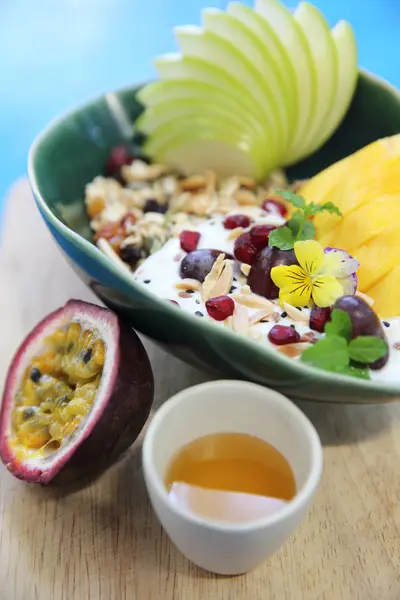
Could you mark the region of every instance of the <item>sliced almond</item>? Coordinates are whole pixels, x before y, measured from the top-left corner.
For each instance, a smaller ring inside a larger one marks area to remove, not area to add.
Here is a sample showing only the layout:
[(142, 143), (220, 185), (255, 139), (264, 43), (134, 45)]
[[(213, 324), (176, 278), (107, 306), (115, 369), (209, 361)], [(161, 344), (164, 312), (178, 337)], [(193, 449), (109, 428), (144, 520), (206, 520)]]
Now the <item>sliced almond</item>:
[[(249, 275), (251, 268), (251, 266), (247, 264), (243, 263), (242, 262), (240, 269), (243, 274), (247, 277)], [(249, 286), (242, 286), (244, 287), (248, 287), (250, 291), (250, 289)]]
[(184, 290), (189, 290), (187, 289), (198, 291), (202, 290), (201, 289), (201, 284), (198, 280), (186, 278), (176, 283), (174, 287), (177, 289)]
[(284, 302), (283, 307), (288, 316), (294, 320), (294, 321), (298, 321), (308, 323), (309, 321), (309, 317), (306, 313), (301, 311), (292, 305), (286, 302)]
[(238, 176), (237, 180), (238, 180), (239, 185), (245, 187), (250, 190), (252, 190), (256, 187), (256, 183), (255, 180), (249, 177), (242, 176)]
[(361, 298), (371, 307), (374, 305), (374, 299), (367, 295), (359, 291), (357, 291), (355, 295)]
[(195, 191), (203, 188), (207, 186), (207, 181), (204, 175), (195, 175), (187, 177), (180, 182), (180, 186), (183, 191)]
[(265, 298), (254, 294), (246, 294), (240, 293), (238, 294), (234, 294), (233, 297), (236, 302), (250, 308), (259, 309), (269, 310), (271, 315), (275, 308), (275, 304), (274, 304)]
[(257, 324), (264, 319), (268, 318), (272, 313), (272, 310), (268, 309), (261, 309), (252, 315), (249, 322), (251, 327), (251, 325), (253, 325)]
[(249, 314), (246, 308), (240, 305), (236, 305), (234, 313), (232, 317), (233, 321), (233, 330), (238, 333), (247, 334), (250, 325), (249, 320)]
[(233, 278), (233, 268), (231, 260), (225, 260), (225, 254), (220, 254), (214, 264), (210, 272), (206, 277), (202, 285), (201, 294), (202, 292), (202, 297), (205, 302), (211, 298), (212, 298), (228, 294), (232, 284)]
[(248, 190), (243, 189), (239, 189), (235, 194), (234, 197), (238, 204), (241, 205), (248, 206), (252, 206), (257, 204), (257, 198), (255, 194)]
[(241, 227), (237, 227), (230, 232), (227, 238), (228, 240), (232, 240), (237, 238), (243, 233), (244, 229)]

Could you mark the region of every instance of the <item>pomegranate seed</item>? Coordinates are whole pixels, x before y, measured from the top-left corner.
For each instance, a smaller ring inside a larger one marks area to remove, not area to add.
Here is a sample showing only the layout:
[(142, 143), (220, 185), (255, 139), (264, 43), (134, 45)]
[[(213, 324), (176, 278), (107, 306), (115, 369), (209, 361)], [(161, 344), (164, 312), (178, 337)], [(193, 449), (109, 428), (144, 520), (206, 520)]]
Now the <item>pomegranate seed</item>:
[(179, 307), (180, 307), (179, 303), (176, 301), (172, 299), (171, 299), (167, 301), (169, 301), (169, 302), (178, 306)]
[(268, 199), (264, 201), (262, 205), (262, 209), (270, 213), (278, 213), (283, 217), (285, 217), (288, 213), (286, 206), (282, 203), (274, 199)]
[(289, 326), (278, 325), (274, 325), (271, 329), (268, 334), (268, 338), (270, 342), (276, 345), (284, 345), (298, 342), (300, 340), (300, 336), (298, 332), (293, 328)]
[(206, 303), (206, 309), (208, 313), (214, 320), (221, 321), (225, 320), (233, 314), (235, 306), (234, 300), (228, 296), (220, 296), (208, 300)]
[(235, 258), (241, 262), (251, 265), (253, 262), (258, 251), (253, 243), (249, 231), (240, 236), (235, 240), (234, 249), (234, 254)]
[(181, 249), (188, 253), (193, 251), (197, 249), (197, 246), (200, 239), (200, 233), (193, 231), (187, 230), (183, 230), (180, 235), (180, 243)]
[(113, 148), (110, 153), (106, 163), (106, 168), (105, 168), (107, 175), (113, 176), (119, 173), (122, 166), (131, 164), (135, 158), (130, 152), (126, 145), (120, 145)]
[(277, 228), (276, 226), (268, 225), (257, 225), (252, 227), (250, 231), (250, 237), (252, 242), (257, 249), (257, 250), (261, 250), (268, 246), (268, 240), (270, 232)]
[(246, 228), (250, 225), (250, 219), (248, 216), (239, 214), (237, 215), (232, 215), (225, 218), (224, 224), (224, 228), (227, 229), (232, 230), (239, 227)]
[(310, 329), (323, 333), (324, 331), (326, 322), (329, 320), (331, 312), (331, 307), (323, 308), (315, 306), (311, 309), (310, 320), (310, 324), (309, 322)]

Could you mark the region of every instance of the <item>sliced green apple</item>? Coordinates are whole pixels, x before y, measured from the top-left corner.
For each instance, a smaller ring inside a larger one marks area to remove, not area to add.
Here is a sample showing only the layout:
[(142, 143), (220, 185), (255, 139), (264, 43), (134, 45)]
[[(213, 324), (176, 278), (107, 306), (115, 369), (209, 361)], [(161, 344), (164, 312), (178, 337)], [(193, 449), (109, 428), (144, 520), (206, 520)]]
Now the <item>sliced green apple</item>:
[(276, 32), (284, 45), (292, 63), (296, 78), (295, 82), (298, 107), (298, 120), (292, 136), (292, 142), (285, 157), (284, 164), (291, 164), (293, 157), (297, 155), (302, 147), (304, 138), (312, 123), (316, 104), (316, 89), (317, 75), (311, 52), (305, 34), (286, 7), (277, 0), (255, 0), (255, 9), (258, 14), (263, 17)]
[(255, 136), (259, 138), (261, 143), (265, 145), (265, 133), (262, 128), (259, 121), (253, 115), (249, 113), (245, 106), (241, 104), (239, 98), (228, 95), (226, 92), (205, 83), (194, 80), (172, 79), (170, 80), (161, 80), (153, 82), (147, 85), (140, 90), (137, 96), (140, 102), (148, 108), (139, 118), (136, 122), (137, 126), (142, 124), (146, 114), (146, 121), (148, 121), (147, 113), (149, 113), (151, 108), (155, 108), (160, 109), (160, 115), (162, 110), (163, 105), (170, 106), (171, 101), (176, 101), (182, 104), (186, 101), (191, 102), (201, 102), (199, 109), (204, 107), (205, 103), (209, 107), (215, 107), (219, 110), (223, 110), (236, 119), (240, 119), (241, 125), (247, 128), (250, 132), (254, 132)]
[(182, 56), (178, 54), (168, 54), (158, 58), (153, 62), (164, 82), (170, 79), (179, 79), (183, 83), (195, 79), (201, 84), (209, 85), (220, 91), (228, 98), (240, 103), (243, 107), (240, 111), (244, 124), (250, 119), (259, 133), (264, 149), (265, 161), (267, 165), (272, 164), (274, 168), (278, 163), (275, 141), (270, 129), (265, 124), (262, 111), (252, 99), (240, 83), (223, 69), (207, 61), (190, 56)]
[(223, 176), (234, 173), (245, 175), (260, 179), (266, 176), (263, 158), (259, 156), (258, 149), (253, 146), (252, 141), (242, 135), (233, 132), (205, 118), (191, 118), (174, 121), (161, 127), (150, 137), (144, 143), (144, 152), (159, 162), (164, 163), (186, 174), (198, 173), (208, 169), (214, 170), (218, 175)]
[(209, 31), (219, 36), (229, 43), (233, 43), (237, 50), (243, 53), (246, 60), (250, 60), (252, 64), (258, 72), (262, 80), (265, 94), (270, 100), (273, 113), (276, 117), (279, 127), (279, 133), (277, 142), (280, 154), (283, 155), (287, 148), (290, 132), (293, 126), (292, 116), (289, 112), (287, 104), (288, 97), (284, 96), (282, 92), (282, 82), (279, 77), (279, 71), (266, 53), (264, 47), (250, 29), (234, 16), (217, 9), (207, 9), (202, 12), (203, 26), (205, 31)]
[(237, 105), (233, 105), (232, 110), (227, 110), (227, 106), (222, 102), (215, 102), (215, 97), (211, 91), (209, 97), (200, 98), (196, 97), (190, 98), (190, 97), (175, 99), (150, 107), (137, 119), (136, 123), (137, 129), (149, 136), (159, 127), (174, 120), (189, 116), (200, 116), (209, 118), (214, 120), (218, 123), (224, 123), (234, 130), (245, 131), (255, 139), (260, 147), (262, 147), (261, 141), (256, 131), (251, 128), (243, 119)]
[(286, 104), (291, 133), (296, 125), (297, 115), (297, 99), (295, 81), (296, 76), (291, 59), (277, 34), (267, 21), (263, 18), (253, 9), (239, 2), (230, 2), (227, 8), (227, 12), (240, 20), (242, 24), (248, 28), (263, 46), (263, 52), (266, 59), (273, 67), (281, 87), (281, 98)]
[(335, 91), (332, 109), (327, 117), (317, 143), (311, 151), (315, 151), (325, 143), (331, 136), (340, 124), (344, 117), (349, 107), (357, 85), (358, 75), (357, 47), (353, 30), (349, 23), (344, 21), (341, 21), (336, 24), (331, 33), (333, 40), (338, 63), (338, 81)]
[(279, 152), (279, 140), (280, 132), (278, 119), (274, 109), (272, 96), (267, 94), (261, 76), (249, 60), (230, 42), (213, 33), (194, 26), (187, 26), (174, 29), (182, 52), (186, 56), (192, 56), (202, 59), (218, 66), (237, 80), (238, 84), (242, 86), (242, 94), (249, 95), (262, 111), (263, 117), (262, 125), (268, 133), (270, 147), (276, 152), (276, 164), (282, 160), (282, 156)]
[(301, 2), (295, 11), (293, 16), (302, 29), (306, 37), (313, 59), (317, 75), (316, 100), (313, 118), (308, 131), (304, 138), (302, 145), (294, 155), (293, 161), (308, 155), (318, 146), (325, 123), (333, 107), (334, 98), (338, 83), (338, 61), (334, 43), (328, 23), (320, 11), (314, 6), (306, 2)]

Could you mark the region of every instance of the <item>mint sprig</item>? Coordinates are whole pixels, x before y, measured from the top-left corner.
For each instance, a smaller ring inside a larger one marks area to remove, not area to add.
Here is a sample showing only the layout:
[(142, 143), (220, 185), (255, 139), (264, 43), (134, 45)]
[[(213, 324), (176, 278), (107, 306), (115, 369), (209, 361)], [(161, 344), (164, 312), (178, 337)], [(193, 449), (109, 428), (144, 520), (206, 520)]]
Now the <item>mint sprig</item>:
[(331, 201), (320, 205), (312, 202), (307, 203), (304, 197), (288, 190), (280, 190), (275, 193), (280, 195), (297, 209), (292, 215), (286, 226), (278, 228), (270, 233), (269, 238), (269, 245), (277, 247), (282, 250), (291, 250), (296, 242), (315, 238), (315, 227), (310, 218), (320, 213), (325, 212), (342, 216), (340, 211)]
[(335, 308), (331, 315), (331, 321), (325, 325), (325, 337), (308, 348), (302, 353), (301, 360), (316, 367), (332, 372), (343, 374), (365, 379), (370, 378), (367, 366), (383, 357), (389, 351), (386, 342), (377, 336), (361, 336), (351, 339), (352, 327), (350, 316), (344, 311)]

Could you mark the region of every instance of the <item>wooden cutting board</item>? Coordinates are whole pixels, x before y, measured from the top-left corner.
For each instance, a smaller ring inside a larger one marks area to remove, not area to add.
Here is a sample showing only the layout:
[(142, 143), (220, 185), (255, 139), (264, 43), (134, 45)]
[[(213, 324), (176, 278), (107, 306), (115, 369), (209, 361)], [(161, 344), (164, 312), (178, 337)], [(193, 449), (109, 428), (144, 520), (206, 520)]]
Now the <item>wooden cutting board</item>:
[[(120, 462), (87, 488), (66, 496), (53, 490), (17, 481), (4, 468), (0, 467), (0, 600), (356, 600), (400, 600), (400, 404), (365, 406), (345, 406), (302, 402), (300, 406), (316, 426), (324, 446), (325, 468), (320, 491), (305, 523), (277, 554), (255, 571), (245, 576), (219, 577), (206, 573), (188, 562), (170, 543), (149, 506), (140, 465), (140, 441)], [(22, 181), (14, 187), (8, 200), (0, 243), (0, 366), (1, 386), (12, 354), (23, 336), (44, 315), (72, 297), (97, 301), (65, 263), (36, 211), (27, 183)], [(207, 375), (180, 362), (144, 340), (152, 362), (156, 381), (155, 408), (178, 390), (208, 379)]]

